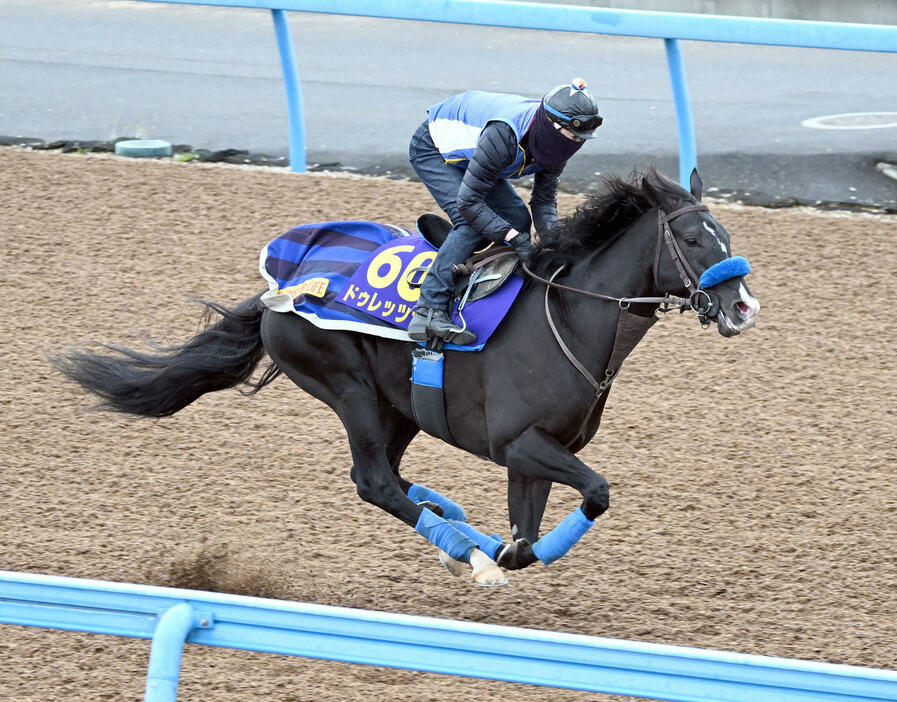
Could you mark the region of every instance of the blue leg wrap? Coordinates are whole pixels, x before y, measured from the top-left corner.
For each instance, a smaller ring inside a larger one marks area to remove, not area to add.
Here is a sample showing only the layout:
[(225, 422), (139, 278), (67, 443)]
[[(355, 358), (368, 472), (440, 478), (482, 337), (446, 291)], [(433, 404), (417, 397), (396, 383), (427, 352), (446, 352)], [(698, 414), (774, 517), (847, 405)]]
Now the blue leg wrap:
[(471, 550), (478, 545), (466, 535), (460, 532), (457, 528), (429, 510), (424, 507), (415, 527), (415, 531), (423, 536), (429, 541), (455, 559), (464, 562), (469, 562), (469, 555)]
[(502, 539), (492, 536), (488, 536), (478, 531), (466, 522), (461, 522), (453, 521), (452, 524), (457, 530), (465, 534), (476, 543), (480, 550), (494, 560), (499, 550), (503, 545)]
[(579, 507), (569, 515), (556, 527), (537, 541), (533, 546), (533, 551), (537, 558), (547, 565), (564, 556), (581, 537), (589, 530), (594, 523), (587, 518)]
[(462, 507), (439, 493), (424, 486), (417, 484), (413, 484), (409, 489), (407, 494), (410, 499), (416, 503), (424, 501), (429, 501), (439, 505), (443, 508), (445, 518), (451, 520), (463, 522), (467, 521), (466, 515)]

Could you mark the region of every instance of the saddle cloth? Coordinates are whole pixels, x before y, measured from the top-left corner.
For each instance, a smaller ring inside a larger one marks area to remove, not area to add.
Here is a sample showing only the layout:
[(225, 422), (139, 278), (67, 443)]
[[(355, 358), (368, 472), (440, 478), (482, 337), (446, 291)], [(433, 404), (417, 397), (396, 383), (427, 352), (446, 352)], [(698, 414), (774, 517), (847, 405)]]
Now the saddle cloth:
[[(409, 285), (408, 272), (431, 265), (437, 250), (418, 233), (393, 225), (362, 221), (342, 221), (310, 224), (294, 227), (265, 246), (260, 252), (259, 271), (270, 287), (261, 297), (262, 302), (273, 311), (296, 313), (320, 328), (346, 330), (411, 342), (406, 330), (411, 318), (411, 311), (419, 297), (419, 288)], [(460, 312), (458, 300), (454, 303), (452, 316), (458, 324), (465, 323), (478, 336), (475, 347), (446, 344), (446, 348), (471, 351), (481, 350), (506, 314), (523, 284), (522, 278), (514, 273), (489, 297), (467, 302)], [(420, 273), (413, 276), (415, 283), (420, 283)]]

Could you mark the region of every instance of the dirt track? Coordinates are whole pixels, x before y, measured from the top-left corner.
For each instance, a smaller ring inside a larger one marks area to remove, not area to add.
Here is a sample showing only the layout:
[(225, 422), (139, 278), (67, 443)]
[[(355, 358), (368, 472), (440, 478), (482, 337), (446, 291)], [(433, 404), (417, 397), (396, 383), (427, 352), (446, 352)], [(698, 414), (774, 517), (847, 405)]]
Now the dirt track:
[[(727, 341), (686, 315), (661, 320), (628, 361), (613, 390), (598, 439), (580, 454), (612, 483), (612, 509), (565, 560), (513, 574), (507, 588), (481, 590), (452, 578), (439, 566), (433, 548), (396, 520), (357, 499), (348, 476), (350, 461), (341, 426), (326, 408), (282, 379), (251, 400), (230, 392), (205, 397), (172, 419), (152, 422), (84, 412), (92, 401), (53, 373), (46, 355), (93, 340), (140, 346), (147, 335), (163, 343), (179, 343), (196, 331), (199, 311), (192, 296), (233, 304), (264, 288), (256, 266), (259, 248), (291, 225), (330, 219), (372, 219), (408, 226), (432, 206), (421, 184), (0, 149), (2, 314), (0, 569), (187, 587), (754, 653), (897, 668), (897, 356), (890, 308), (897, 271), (897, 218), (713, 206), (713, 211), (733, 235), (733, 250), (753, 262), (749, 283), (764, 306), (756, 330)], [(600, 695), (190, 646), (186, 647), (179, 699), (204, 701), (471, 700), (592, 700)], [(142, 696), (150, 642), (2, 626), (0, 700), (127, 700)], [(503, 470), (422, 436), (414, 441), (404, 461), (404, 474), (454, 497), (481, 529), (507, 531)], [(579, 502), (571, 489), (554, 490), (545, 523), (555, 524)], [(576, 200), (567, 196), (560, 209), (571, 212)]]

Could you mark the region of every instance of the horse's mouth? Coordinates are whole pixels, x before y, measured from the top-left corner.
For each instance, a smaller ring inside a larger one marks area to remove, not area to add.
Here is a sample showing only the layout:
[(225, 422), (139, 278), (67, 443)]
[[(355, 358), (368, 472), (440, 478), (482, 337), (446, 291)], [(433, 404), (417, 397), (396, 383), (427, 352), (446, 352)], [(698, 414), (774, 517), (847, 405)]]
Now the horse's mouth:
[(759, 311), (759, 303), (749, 304), (740, 300), (733, 305), (733, 308), (728, 315), (722, 308), (718, 314), (716, 319), (719, 333), (725, 337), (729, 337), (737, 335), (755, 326), (756, 322), (756, 318)]

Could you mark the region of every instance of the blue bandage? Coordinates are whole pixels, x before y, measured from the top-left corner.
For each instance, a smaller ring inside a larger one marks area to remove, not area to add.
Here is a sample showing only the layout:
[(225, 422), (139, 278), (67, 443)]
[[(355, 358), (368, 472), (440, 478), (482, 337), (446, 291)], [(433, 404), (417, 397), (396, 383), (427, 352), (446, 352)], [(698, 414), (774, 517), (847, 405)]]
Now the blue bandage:
[(699, 287), (703, 289), (710, 288), (729, 279), (746, 275), (751, 271), (749, 262), (744, 257), (736, 256), (722, 260), (709, 268), (700, 276)]
[(472, 549), (477, 546), (475, 542), (441, 517), (440, 517), (424, 507), (415, 527), (415, 531), (423, 536), (433, 544), (444, 551), (452, 558), (464, 562), (469, 562), (469, 556)]
[(438, 352), (421, 350), (415, 352), (412, 358), (412, 383), (427, 386), (441, 388), (443, 387), (443, 354)]
[(416, 503), (427, 501), (437, 504), (443, 508), (443, 515), (446, 519), (463, 522), (467, 521), (466, 515), (462, 507), (439, 493), (424, 486), (417, 484), (413, 484), (409, 489), (407, 494), (410, 499)]
[(452, 522), (453, 526), (474, 541), (481, 551), (494, 560), (499, 550), (503, 545), (502, 539), (492, 536), (488, 536), (478, 531), (470, 525), (464, 522)]
[(556, 527), (537, 541), (533, 546), (533, 551), (537, 558), (547, 565), (564, 556), (581, 538), (592, 526), (595, 522), (589, 520), (582, 511), (580, 507), (569, 515)]

